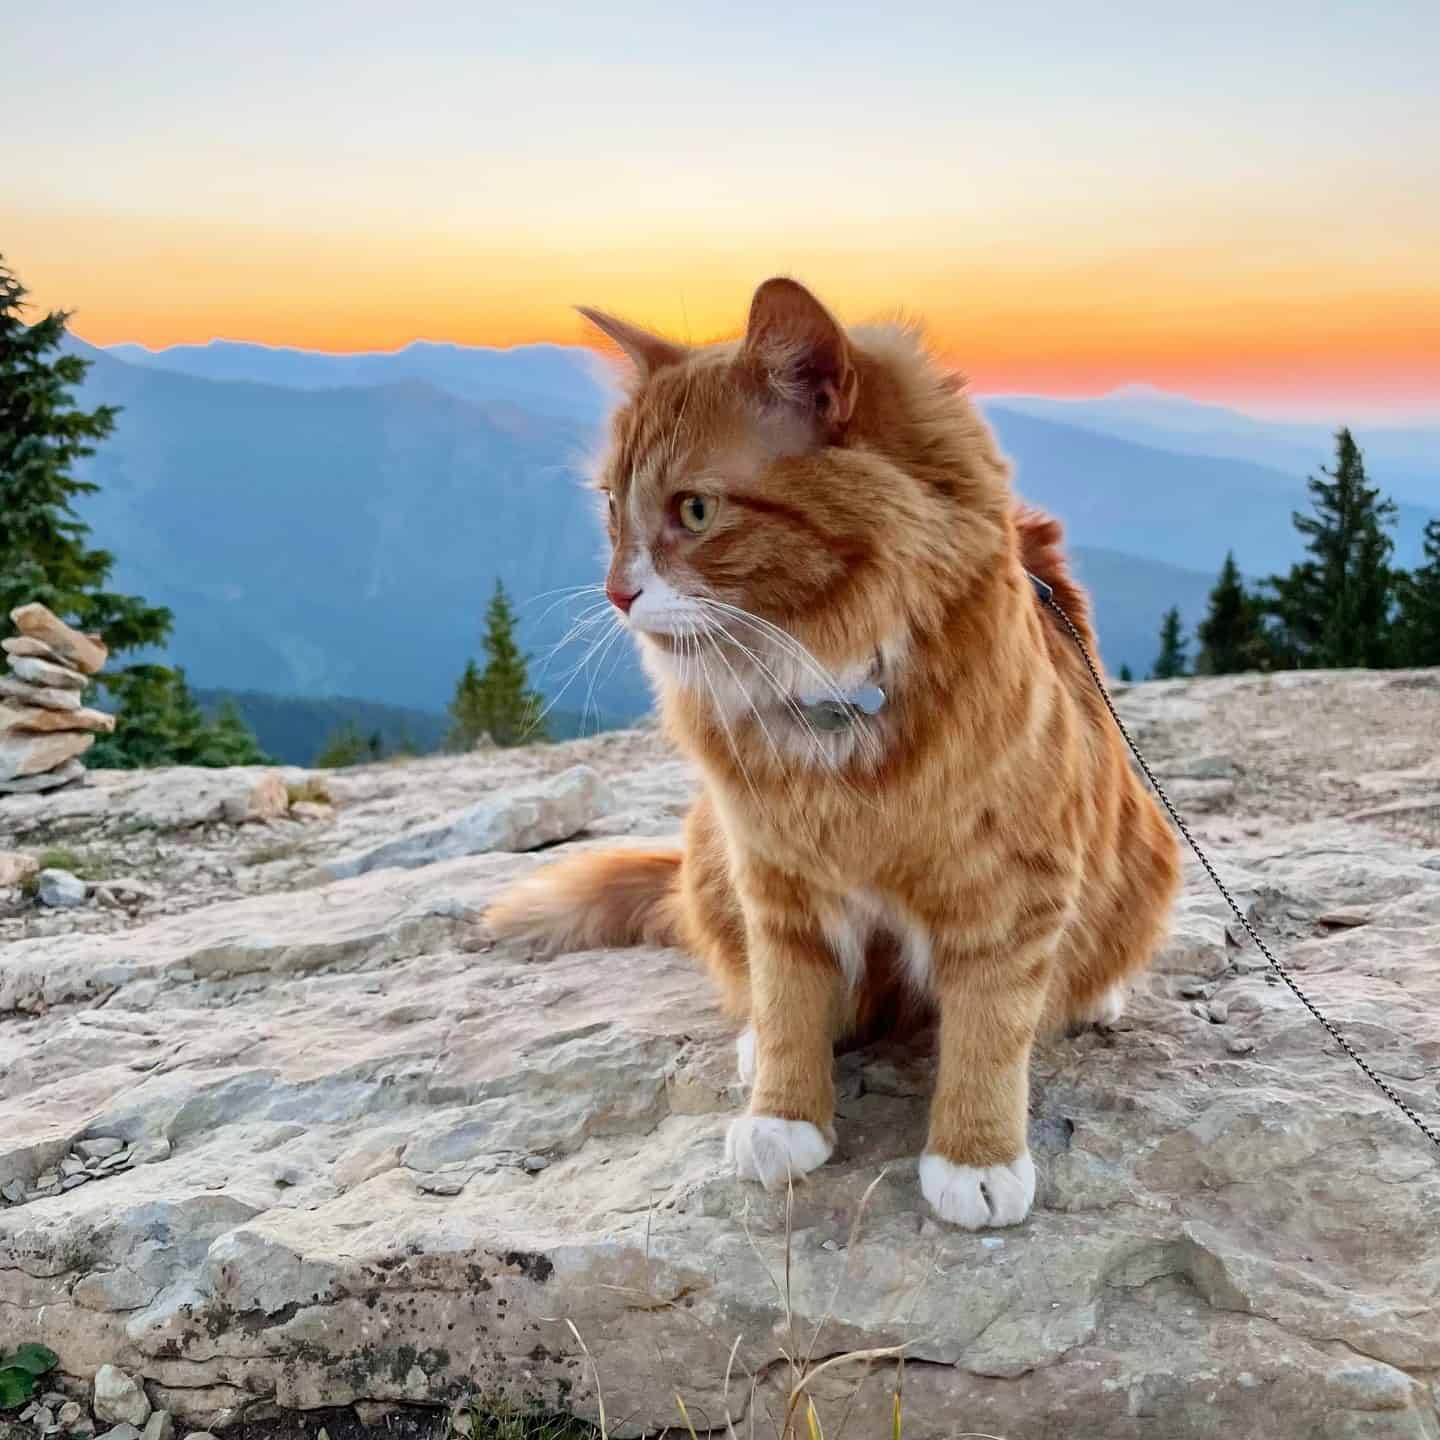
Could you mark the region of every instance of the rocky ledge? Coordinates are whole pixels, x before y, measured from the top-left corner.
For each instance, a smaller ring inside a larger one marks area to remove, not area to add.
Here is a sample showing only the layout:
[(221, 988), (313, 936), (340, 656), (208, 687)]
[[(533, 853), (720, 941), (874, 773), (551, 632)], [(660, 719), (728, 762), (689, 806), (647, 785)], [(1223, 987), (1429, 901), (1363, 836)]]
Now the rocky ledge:
[[(0, 893), (0, 1341), (42, 1341), (61, 1358), (46, 1388), (85, 1399), (106, 1363), (138, 1379), (155, 1409), (209, 1429), (287, 1409), (451, 1401), (488, 1392), (595, 1416), (598, 1382), (616, 1435), (678, 1423), (677, 1391), (702, 1429), (758, 1408), (762, 1430), (782, 1415), (792, 1357), (886, 1353), (829, 1367), (811, 1382), (824, 1421), (882, 1433), (903, 1348), (907, 1435), (1434, 1437), (1440, 1434), (1440, 1156), (1375, 1092), (1239, 939), (1198, 867), (1192, 867), (1171, 942), (1119, 1028), (1055, 1041), (1036, 1054), (1032, 1137), (1042, 1184), (1034, 1216), (1016, 1231), (963, 1235), (928, 1216), (915, 1184), (930, 1061), (878, 1050), (841, 1059), (840, 1156), (784, 1201), (736, 1183), (722, 1161), (725, 1118), (741, 1102), (730, 1037), (686, 956), (645, 950), (535, 960), (518, 948), (488, 948), (474, 920), (495, 890), (563, 845), (675, 832), (692, 780), (652, 733), (627, 732), (567, 746), (380, 766), (326, 776), (279, 775), (287, 804), (200, 802), (193, 772), (97, 778), (83, 791), (0, 800), (0, 845), (31, 859), (62, 842), (144, 888), (141, 902), (47, 911), (15, 886)], [(1312, 994), (1417, 1111), (1440, 1115), (1440, 672), (1242, 678), (1135, 686), (1123, 710), (1242, 903)], [(263, 776), (211, 780), (251, 798)]]

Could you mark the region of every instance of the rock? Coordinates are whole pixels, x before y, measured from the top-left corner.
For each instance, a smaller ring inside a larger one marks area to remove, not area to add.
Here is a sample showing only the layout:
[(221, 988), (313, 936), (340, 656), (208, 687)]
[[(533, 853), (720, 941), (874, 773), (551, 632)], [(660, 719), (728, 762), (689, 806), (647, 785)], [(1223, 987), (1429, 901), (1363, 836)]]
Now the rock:
[[(525, 948), (470, 942), (486, 900), (551, 856), (495, 852), (326, 883), (293, 867), (243, 863), (257, 848), (214, 819), (191, 831), (125, 832), (154, 798), (189, 786), (183, 772), (97, 776), (84, 792), (0, 805), (0, 845), (39, 847), (21, 827), (63, 824), (63, 844), (111, 846), (116, 869), (160, 877), (161, 896), (140, 921), (92, 906), (62, 915), (0, 905), (0, 1178), (39, 1202), (0, 1207), (3, 1329), (50, 1343), (71, 1375), (122, 1364), (180, 1428), (256, 1425), (291, 1434), (305, 1412), (352, 1405), (372, 1425), (400, 1404), (449, 1409), (462, 1394), (507, 1393), (595, 1418), (594, 1373), (564, 1318), (592, 1349), (616, 1440), (673, 1422), (677, 1376), (691, 1414), (722, 1430), (730, 1346), (740, 1339), (729, 1406), (745, 1435), (751, 1372), (759, 1386), (758, 1431), (782, 1410), (791, 1329), (770, 1278), (786, 1274), (787, 1199), (738, 1184), (724, 1164), (724, 1129), (740, 1103), (733, 1035), (688, 956), (647, 948), (532, 959)], [(1132, 998), (1128, 1030), (1046, 1040), (1033, 1054), (1032, 1143), (1040, 1183), (1033, 1217), (1016, 1229), (966, 1236), (927, 1215), (916, 1182), (934, 1060), (916, 1047), (880, 1047), (839, 1058), (838, 1157), (795, 1188), (789, 1219), (792, 1331), (817, 1357), (907, 1342), (904, 1432), (923, 1440), (969, 1432), (1194, 1440), (1215, 1435), (1421, 1437), (1434, 1432), (1440, 1166), (1300, 1007), (1225, 939), (1225, 907), (1192, 863), (1164, 962)], [(1133, 686), (1122, 705), (1154, 756), (1241, 755), (1263, 838), (1231, 820), (1202, 836), (1222, 875), (1326, 1013), (1427, 1117), (1440, 1110), (1440, 878), (1430, 820), (1346, 821), (1347, 807), (1433, 791), (1437, 689), (1397, 690), (1384, 678), (1349, 672), (1306, 678), (1303, 725), (1290, 724), (1290, 676), (1234, 677)], [(311, 864), (363, 854), (582, 763), (604, 778), (614, 803), (563, 856), (598, 842), (648, 845), (677, 831), (693, 779), (655, 735), (630, 732), (564, 745), (369, 766), (327, 777), (338, 803), (332, 823), (302, 832)], [(894, 1368), (835, 1366), (814, 1382), (822, 1426), (836, 1434), (856, 1383), (849, 1434), (890, 1433)], [(104, 1181), (58, 1191), (72, 1150)], [(1323, 928), (1315, 916), (1362, 909), (1367, 925)], [(79, 1148), (101, 1138), (118, 1145), (102, 1160)]]
[(24, 1182), (18, 1179), (11, 1179), (0, 1186), (0, 1194), (8, 1203), (19, 1204), (25, 1198), (26, 1188)]
[(174, 1430), (174, 1422), (170, 1412), (163, 1410), (154, 1410), (143, 1427), (141, 1440), (173, 1440)]
[(116, 716), (97, 710), (83, 707), (69, 710), (49, 709), (37, 706), (19, 706), (0, 703), (0, 731), (44, 732), (59, 731), (88, 731), (98, 733), (112, 733), (115, 727)]
[(37, 1432), (42, 1436), (52, 1433), (57, 1427), (53, 1411), (50, 1407), (42, 1403), (33, 1414), (31, 1422)]
[(10, 618), (22, 635), (40, 641), (65, 662), (87, 675), (93, 675), (102, 669), (108, 657), (108, 648), (98, 636), (83, 634), (61, 621), (45, 606), (35, 603), (13, 609)]
[(19, 635), (0, 640), (0, 647), (7, 655), (33, 657), (61, 663), (63, 658), (43, 642), (30, 636)]
[(0, 889), (21, 885), (38, 871), (38, 862), (34, 857), (18, 852), (0, 851)]
[(327, 804), (309, 801), (299, 801), (290, 805), (289, 810), (291, 818), (301, 821), (314, 823), (332, 820), (335, 812), (333, 806)]
[(509, 852), (525, 851), (572, 837), (609, 809), (612, 802), (606, 782), (590, 767), (576, 766), (540, 784), (504, 791), (490, 800), (452, 814), (444, 824), (407, 834), (375, 849), (331, 864), (327, 869), (333, 878), (344, 878), (387, 867), (413, 868), (463, 856), (496, 851)]
[(67, 761), (56, 769), (41, 774), (0, 782), (0, 795), (26, 795), (57, 790), (85, 777), (86, 773), (83, 763), (78, 758)]
[(114, 1156), (125, 1149), (125, 1141), (111, 1136), (103, 1136), (95, 1138), (78, 1140), (75, 1147), (76, 1151), (87, 1160), (101, 1160)]
[(19, 702), (24, 706), (73, 711), (81, 708), (80, 696), (73, 690), (29, 684), (15, 676), (0, 674), (0, 695)]
[(16, 733), (0, 735), (0, 779), (7, 780), (24, 778), (54, 769), (88, 750), (95, 743), (93, 734), (75, 733)]
[(83, 690), (87, 683), (85, 677), (64, 665), (33, 657), (21, 656), (12, 656), (9, 663), (10, 669), (17, 678), (36, 686), (44, 686), (77, 691)]
[(85, 1169), (85, 1162), (77, 1155), (66, 1155), (61, 1163), (60, 1175), (67, 1177), (77, 1174)]
[(54, 909), (66, 909), (84, 904), (88, 894), (86, 882), (67, 871), (59, 869), (49, 869), (39, 872), (37, 897), (42, 905)]
[(109, 1363), (100, 1365), (95, 1375), (92, 1408), (97, 1419), (113, 1425), (144, 1426), (151, 1413), (151, 1404), (143, 1388), (133, 1377)]
[(72, 1430), (82, 1418), (84, 1412), (79, 1404), (73, 1401), (67, 1401), (58, 1409), (56, 1418), (59, 1424), (67, 1430)]
[(125, 907), (133, 907), (144, 903), (157, 901), (161, 896), (162, 892), (158, 886), (126, 877), (111, 878), (103, 883), (105, 888), (114, 901)]
[(98, 1440), (139, 1440), (143, 1432), (136, 1425), (126, 1422), (122, 1422), (105, 1431)]

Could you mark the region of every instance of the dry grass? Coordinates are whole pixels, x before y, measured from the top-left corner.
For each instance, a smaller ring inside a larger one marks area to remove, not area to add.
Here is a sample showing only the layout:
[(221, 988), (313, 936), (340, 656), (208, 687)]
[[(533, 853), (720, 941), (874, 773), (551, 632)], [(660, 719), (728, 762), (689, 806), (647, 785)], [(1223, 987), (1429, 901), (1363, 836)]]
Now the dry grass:
[[(732, 1341), (723, 1382), (724, 1406), (723, 1427), (706, 1418), (698, 1429), (682, 1390), (673, 1390), (678, 1422), (645, 1433), (682, 1440), (716, 1437), (720, 1440), (844, 1440), (862, 1384), (882, 1366), (893, 1371), (887, 1440), (905, 1440), (904, 1382), (906, 1353), (924, 1338), (919, 1336), (902, 1344), (853, 1351), (815, 1361), (819, 1343), (845, 1285), (853, 1280), (853, 1256), (859, 1253), (865, 1214), (872, 1195), (885, 1178), (883, 1170), (863, 1193), (849, 1233), (846, 1262), (835, 1282), (825, 1312), (808, 1336), (801, 1333), (792, 1307), (793, 1225), (793, 1187), (786, 1196), (783, 1278), (775, 1274), (742, 1216), (747, 1241), (769, 1279), (783, 1313), (785, 1341), (777, 1359), (788, 1383), (773, 1407), (765, 1400), (761, 1388), (778, 1363), (772, 1358), (756, 1369), (741, 1354), (743, 1336)], [(608, 1440), (616, 1419), (608, 1413), (600, 1368), (578, 1327), (566, 1319), (595, 1387), (597, 1422), (518, 1410), (502, 1402), (480, 1398), (463, 1407), (451, 1421), (451, 1432), (470, 1440)], [(829, 1381), (854, 1371), (855, 1379), (841, 1400), (818, 1401), (810, 1387), (823, 1378)], [(667, 1310), (689, 1323), (697, 1323), (694, 1314), (647, 1292), (643, 1295), (653, 1308)], [(950, 1440), (1007, 1440), (987, 1432), (958, 1432)], [(652, 1211), (647, 1219), (646, 1259), (649, 1264)], [(732, 1407), (731, 1398), (736, 1391), (743, 1393), (744, 1407)], [(617, 1428), (632, 1429), (631, 1420), (621, 1419)], [(615, 1287), (640, 1296), (634, 1287)]]
[(287, 802), (292, 806), (298, 803), (308, 803), (329, 805), (333, 803), (331, 794), (324, 780), (318, 777), (312, 776), (303, 781), (287, 785)]

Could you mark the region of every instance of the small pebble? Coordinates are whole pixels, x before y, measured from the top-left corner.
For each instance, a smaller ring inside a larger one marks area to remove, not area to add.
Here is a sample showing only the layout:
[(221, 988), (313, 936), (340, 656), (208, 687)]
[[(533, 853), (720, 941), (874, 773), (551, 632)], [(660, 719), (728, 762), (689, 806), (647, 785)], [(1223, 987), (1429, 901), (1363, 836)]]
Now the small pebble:
[(524, 1158), (523, 1167), (527, 1173), (536, 1174), (548, 1168), (551, 1162), (548, 1158), (538, 1155), (531, 1155)]
[(125, 1148), (125, 1141), (115, 1137), (99, 1137), (78, 1141), (75, 1148), (84, 1159), (104, 1159), (118, 1153)]
[(61, 1425), (68, 1429), (72, 1429), (82, 1416), (82, 1407), (75, 1401), (66, 1401), (58, 1410), (57, 1417)]
[(62, 1192), (67, 1192), (88, 1183), (93, 1177), (88, 1173), (82, 1171), (65, 1178), (61, 1185)]
[(1255, 1041), (1242, 1036), (1229, 1036), (1226, 1041), (1226, 1050), (1233, 1055), (1243, 1055), (1251, 1053), (1255, 1048)]
[(61, 1163), (61, 1173), (65, 1178), (81, 1173), (85, 1168), (85, 1161), (75, 1154), (69, 1154), (64, 1157)]
[(1227, 1023), (1229, 1016), (1228, 1003), (1216, 1000), (1208, 1003), (1208, 1018), (1213, 1024), (1222, 1025)]

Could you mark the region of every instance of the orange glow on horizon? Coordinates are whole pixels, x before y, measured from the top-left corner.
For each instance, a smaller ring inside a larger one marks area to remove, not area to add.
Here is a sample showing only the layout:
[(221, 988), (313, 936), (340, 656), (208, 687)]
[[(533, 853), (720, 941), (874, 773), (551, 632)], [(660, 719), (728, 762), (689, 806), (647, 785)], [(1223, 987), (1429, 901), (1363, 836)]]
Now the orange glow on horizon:
[(1058, 265), (1047, 254), (1043, 237), (1009, 247), (978, 241), (968, 249), (911, 243), (902, 257), (868, 245), (843, 252), (813, 242), (784, 249), (732, 242), (711, 250), (657, 242), (621, 248), (612, 235), (592, 254), (579, 241), (543, 247), (533, 236), (369, 233), (341, 237), (107, 216), (32, 213), (6, 220), (7, 257), (38, 310), (68, 308), (76, 334), (97, 345), (133, 340), (153, 348), (220, 338), (332, 351), (392, 350), (419, 338), (472, 345), (591, 344), (594, 339), (569, 306), (583, 300), (684, 338), (703, 339), (736, 332), (755, 282), (776, 271), (797, 274), (852, 324), (904, 311), (924, 319), (933, 344), (968, 374), (977, 391), (1088, 395), (1136, 382), (1272, 413), (1402, 417), (1440, 416), (1440, 291), (1428, 255), (1396, 253), (1386, 265), (1372, 256), (1347, 266), (1282, 254), (1279, 243), (1253, 239), (1248, 253), (1174, 243), (1117, 256), (1098, 249)]

